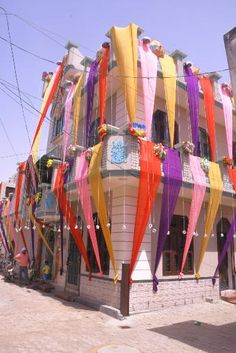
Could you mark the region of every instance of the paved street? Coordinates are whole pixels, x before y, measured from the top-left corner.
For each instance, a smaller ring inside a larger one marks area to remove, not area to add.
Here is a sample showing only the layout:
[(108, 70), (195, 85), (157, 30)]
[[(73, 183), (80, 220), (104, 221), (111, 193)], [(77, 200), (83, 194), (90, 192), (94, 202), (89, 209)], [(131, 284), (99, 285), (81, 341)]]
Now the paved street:
[[(114, 350), (111, 345), (119, 345), (130, 346), (143, 353), (183, 353), (187, 352), (232, 353), (236, 352), (236, 305), (230, 304), (224, 302), (197, 304), (169, 309), (154, 313), (136, 314), (122, 321), (119, 321), (97, 311), (92, 310), (79, 304), (69, 303), (57, 299), (51, 295), (46, 295), (36, 291), (4, 282), (0, 275), (0, 310), (1, 326), (0, 335), (0, 353), (9, 353), (64, 352), (68, 353), (75, 352), (79, 353), (112, 352), (116, 351), (126, 353), (126, 348)], [(111, 346), (105, 350), (100, 347)]]

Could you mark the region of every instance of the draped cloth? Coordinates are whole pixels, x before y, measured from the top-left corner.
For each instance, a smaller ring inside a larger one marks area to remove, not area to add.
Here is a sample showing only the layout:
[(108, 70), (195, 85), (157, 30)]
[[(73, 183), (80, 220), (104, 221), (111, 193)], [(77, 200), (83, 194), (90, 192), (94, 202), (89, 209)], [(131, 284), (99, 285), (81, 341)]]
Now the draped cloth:
[(21, 162), (19, 166), (19, 169), (17, 183), (15, 192), (16, 196), (15, 203), (15, 214), (16, 222), (17, 222), (24, 247), (27, 249), (27, 245), (25, 239), (24, 233), (19, 215), (19, 209), (21, 196), (22, 192), (23, 180), (25, 168), (25, 162)]
[(71, 206), (68, 200), (67, 199), (66, 194), (64, 190), (64, 178), (65, 164), (61, 164), (58, 168), (56, 172), (55, 182), (53, 188), (53, 190), (57, 198), (59, 207), (65, 218), (67, 223), (70, 228), (70, 231), (81, 254), (89, 271), (89, 277), (91, 277), (91, 269), (87, 255), (86, 249), (83, 240), (82, 235), (79, 229), (77, 228), (76, 227), (77, 223), (77, 219)]
[(71, 126), (72, 120), (71, 118), (72, 102), (75, 89), (76, 85), (72, 83), (69, 89), (66, 100), (65, 105), (65, 115), (64, 126), (63, 145), (63, 162), (65, 162), (67, 146), (68, 142), (69, 135), (71, 130)]
[(154, 269), (153, 282), (153, 290), (157, 292), (158, 281), (156, 273), (161, 257), (167, 235), (172, 219), (177, 201), (179, 193), (182, 183), (182, 169), (180, 157), (178, 151), (169, 149), (166, 158), (163, 163), (164, 180), (163, 183), (164, 185), (162, 197), (162, 202), (160, 220), (159, 233), (156, 252), (156, 256)]
[(103, 57), (100, 62), (99, 69), (99, 108), (100, 124), (102, 125), (105, 121), (106, 101), (107, 80), (107, 76), (108, 68), (110, 53), (110, 48), (105, 48), (104, 56)]
[(92, 245), (98, 266), (101, 275), (102, 271), (98, 247), (96, 235), (94, 224), (91, 204), (90, 199), (89, 185), (87, 180), (88, 176), (88, 163), (86, 159), (86, 151), (79, 157), (79, 165), (78, 163), (75, 179), (77, 190), (81, 205), (83, 211), (84, 217), (86, 224), (90, 226), (88, 229)]
[(113, 251), (111, 235), (109, 227), (107, 226), (108, 222), (108, 218), (105, 198), (103, 188), (101, 173), (102, 149), (102, 142), (93, 147), (93, 152), (89, 167), (89, 183), (91, 187), (91, 190), (100, 223), (107, 248), (110, 258), (114, 272), (114, 282), (116, 283), (118, 280), (118, 274), (117, 270)]
[(139, 46), (139, 51), (141, 64), (142, 80), (143, 89), (144, 109), (145, 120), (146, 130), (146, 136), (147, 140), (151, 140), (152, 117), (153, 113), (155, 97), (156, 88), (157, 64), (158, 64), (156, 55), (154, 55), (150, 49), (150, 44), (145, 44), (141, 42)]
[(206, 115), (207, 125), (209, 136), (211, 155), (212, 162), (213, 161), (215, 161), (215, 120), (214, 103), (215, 105), (214, 98), (214, 93), (211, 80), (207, 77), (203, 76), (200, 80), (201, 87), (203, 92), (204, 100), (205, 111)]
[(197, 155), (198, 151), (198, 139), (199, 117), (199, 93), (198, 78), (194, 75), (193, 75), (191, 67), (190, 67), (186, 65), (184, 68), (185, 81), (187, 85), (187, 90), (188, 100), (190, 119), (191, 123), (192, 137), (192, 143), (193, 141), (195, 147), (194, 150), (194, 155)]
[(14, 240), (15, 246), (15, 250), (16, 252), (18, 248), (18, 244), (16, 235), (14, 225), (11, 219), (11, 214), (10, 216), (12, 203), (9, 199), (8, 204), (6, 208), (6, 217), (9, 229), (9, 232), (11, 240)]
[(223, 190), (223, 184), (221, 176), (220, 169), (218, 164), (210, 161), (209, 172), (210, 192), (210, 196), (208, 205), (206, 218), (204, 228), (204, 235), (202, 241), (198, 260), (196, 268), (196, 272), (195, 276), (198, 280), (200, 277), (199, 271), (203, 260), (211, 233), (218, 209), (220, 203)]
[(232, 110), (232, 103), (231, 99), (227, 93), (227, 91), (224, 87), (220, 87), (220, 92), (222, 101), (224, 116), (225, 125), (226, 133), (227, 144), (228, 150), (228, 155), (231, 160), (233, 156), (232, 149), (232, 145), (233, 135), (232, 133), (233, 129)]
[(35, 161), (36, 163), (38, 150), (40, 133), (42, 125), (44, 121), (49, 107), (53, 99), (57, 89), (63, 70), (63, 64), (60, 64), (57, 69), (50, 81), (45, 93), (40, 111), (39, 121), (36, 129), (31, 147), (31, 152), (33, 157), (34, 163)]
[(136, 106), (137, 84), (137, 70), (138, 48), (138, 41), (137, 37), (138, 31), (138, 26), (134, 24), (130, 24), (126, 27), (121, 28), (114, 26), (112, 27), (111, 32), (112, 46), (114, 50), (118, 68), (120, 73), (125, 99), (128, 114), (130, 122), (135, 122), (136, 118)]
[(130, 266), (130, 282), (133, 282), (131, 277), (144, 236), (149, 217), (155, 200), (158, 187), (160, 182), (161, 174), (161, 163), (159, 158), (154, 154), (153, 147), (153, 143), (148, 141), (142, 140), (140, 138), (140, 172), (138, 194), (134, 231), (132, 252)]
[(180, 273), (180, 277), (184, 276), (183, 275), (183, 271), (192, 239), (199, 217), (203, 202), (207, 185), (206, 178), (205, 174), (200, 165), (200, 159), (195, 156), (189, 155), (189, 159), (191, 172), (193, 177), (194, 185), (191, 204), (190, 209), (189, 221), (188, 226), (185, 245), (183, 255), (181, 268)]
[(236, 169), (228, 168), (228, 173), (230, 177), (231, 181), (235, 191), (236, 193)]
[(0, 224), (2, 236), (4, 240), (4, 245), (6, 246), (4, 246), (7, 250), (9, 254), (10, 252), (10, 250), (6, 235), (5, 229), (2, 221), (2, 220), (3, 204), (0, 204)]
[(75, 87), (73, 103), (73, 144), (75, 145), (77, 144), (78, 134), (79, 118), (80, 110), (81, 98), (82, 86), (83, 82), (84, 74), (81, 74)]
[(165, 54), (164, 57), (159, 59), (161, 64), (164, 84), (164, 87), (165, 95), (168, 120), (171, 147), (173, 147), (174, 142), (175, 120), (175, 115), (176, 93), (176, 68), (174, 60), (171, 56)]
[(236, 229), (236, 213), (235, 211), (234, 215), (231, 225), (228, 231), (226, 236), (226, 240), (224, 244), (224, 246), (219, 256), (218, 264), (213, 275), (212, 280), (213, 285), (215, 284), (216, 280), (216, 276), (221, 266), (229, 248), (234, 238), (234, 236)]
[(86, 123), (86, 146), (89, 147), (90, 130), (91, 126), (92, 115), (93, 103), (94, 99), (95, 79), (97, 72), (98, 67), (98, 63), (95, 59), (95, 61), (93, 61), (91, 65), (89, 74), (87, 82), (87, 104)]

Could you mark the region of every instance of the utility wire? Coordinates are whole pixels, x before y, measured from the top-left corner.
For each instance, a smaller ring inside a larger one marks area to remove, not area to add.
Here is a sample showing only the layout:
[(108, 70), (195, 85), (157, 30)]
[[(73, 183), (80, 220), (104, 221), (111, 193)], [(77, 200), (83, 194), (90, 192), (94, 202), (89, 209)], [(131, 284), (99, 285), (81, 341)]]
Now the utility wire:
[(6, 129), (2, 119), (0, 116), (0, 123), (2, 127), (6, 137), (11, 148), (13, 152), (15, 157), (17, 157), (17, 154), (13, 144), (11, 140), (9, 135), (8, 134), (7, 129)]

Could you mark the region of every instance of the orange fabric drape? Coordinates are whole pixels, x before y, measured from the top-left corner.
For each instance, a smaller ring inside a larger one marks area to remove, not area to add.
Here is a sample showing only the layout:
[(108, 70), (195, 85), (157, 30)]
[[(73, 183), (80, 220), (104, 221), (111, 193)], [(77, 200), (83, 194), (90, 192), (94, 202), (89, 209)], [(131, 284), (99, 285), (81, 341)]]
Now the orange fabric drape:
[(110, 54), (110, 48), (106, 48), (105, 51), (103, 58), (101, 60), (99, 68), (99, 108), (100, 122), (101, 126), (103, 124), (105, 120), (106, 100), (107, 77), (108, 66)]
[(15, 207), (15, 217), (18, 224), (18, 226), (20, 230), (20, 234), (25, 248), (27, 249), (27, 245), (25, 239), (24, 233), (22, 227), (21, 221), (19, 215), (19, 207), (22, 189), (23, 181), (23, 176), (25, 169), (26, 162), (21, 162), (19, 166), (18, 178), (16, 188), (15, 194), (16, 192)]
[(236, 193), (236, 169), (234, 169), (228, 168), (228, 173), (230, 177), (232, 183), (235, 191)]
[(201, 87), (203, 92), (205, 109), (207, 124), (208, 132), (209, 134), (210, 146), (212, 161), (215, 161), (215, 122), (214, 101), (214, 93), (211, 80), (208, 77), (204, 76), (200, 79)]
[(159, 158), (154, 154), (153, 147), (153, 143), (149, 141), (141, 140), (140, 138), (140, 173), (138, 195), (136, 214), (133, 241), (132, 253), (131, 257), (130, 270), (130, 281), (132, 282), (131, 278), (137, 258), (144, 236), (149, 217), (155, 200), (157, 190), (160, 182), (161, 174), (161, 162)]
[(59, 206), (70, 228), (70, 231), (81, 254), (84, 260), (87, 267), (88, 267), (90, 275), (91, 275), (91, 269), (87, 255), (86, 249), (83, 240), (82, 235), (80, 231), (76, 226), (77, 225), (77, 221), (76, 217), (68, 200), (67, 199), (66, 194), (64, 190), (64, 174), (65, 166), (66, 165), (62, 164), (58, 167), (55, 181), (54, 188), (53, 189), (58, 201)]

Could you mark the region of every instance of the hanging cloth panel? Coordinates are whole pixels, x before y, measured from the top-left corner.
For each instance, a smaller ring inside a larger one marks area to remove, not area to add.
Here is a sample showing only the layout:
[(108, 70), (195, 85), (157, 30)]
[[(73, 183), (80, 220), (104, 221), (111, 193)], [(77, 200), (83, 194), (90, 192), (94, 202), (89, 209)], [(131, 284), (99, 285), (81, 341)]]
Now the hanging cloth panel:
[(207, 212), (205, 224), (204, 229), (204, 234), (201, 245), (198, 261), (196, 268), (196, 274), (195, 276), (198, 280), (200, 277), (199, 271), (204, 257), (213, 226), (218, 209), (220, 203), (223, 190), (223, 184), (220, 171), (219, 165), (210, 161), (209, 173), (210, 191), (210, 195)]
[(108, 220), (106, 204), (103, 188), (103, 185), (101, 175), (102, 148), (102, 142), (93, 147), (93, 152), (89, 167), (89, 182), (91, 189), (92, 194), (97, 211), (106, 244), (110, 258), (113, 268), (115, 274), (114, 278), (114, 282), (117, 283), (118, 279), (118, 274), (117, 270), (112, 246), (112, 242), (110, 230), (107, 225), (108, 224)]
[(68, 200), (67, 199), (66, 194), (64, 190), (64, 175), (65, 165), (61, 164), (58, 168), (57, 170), (54, 187), (53, 189), (58, 201), (59, 207), (65, 218), (70, 228), (70, 231), (81, 254), (85, 262), (85, 263), (89, 270), (89, 278), (91, 275), (91, 269), (87, 255), (86, 249), (83, 240), (82, 235), (79, 229), (75, 228), (77, 224), (77, 220), (72, 208)]
[(219, 256), (219, 259), (218, 264), (215, 271), (212, 279), (213, 285), (215, 284), (216, 280), (216, 276), (221, 266), (229, 248), (232, 242), (233, 242), (234, 236), (236, 229), (236, 213), (235, 211), (233, 219), (231, 223), (230, 230), (229, 228), (226, 238), (226, 242), (225, 240), (224, 246)]
[(161, 175), (161, 163), (159, 158), (154, 154), (153, 147), (153, 143), (148, 141), (142, 140), (140, 138), (140, 171), (139, 184), (137, 204), (135, 222), (135, 226), (134, 231), (132, 252), (130, 266), (130, 282), (132, 282), (131, 278), (137, 258), (144, 236), (149, 217), (153, 206), (160, 181)]
[(73, 144), (75, 145), (77, 144), (78, 134), (79, 119), (80, 113), (81, 96), (84, 74), (81, 74), (75, 87), (73, 103)]
[(11, 237), (9, 225), (7, 218), (7, 215), (6, 215), (9, 202), (9, 200), (4, 204), (2, 212), (2, 221), (5, 228), (5, 232), (9, 246), (10, 249), (13, 254), (12, 238)]
[(4, 226), (2, 220), (3, 204), (1, 204), (0, 207), (0, 224), (2, 232), (2, 236), (4, 240), (5, 247), (7, 250), (9, 254), (10, 252), (10, 250), (7, 239)]
[(143, 44), (142, 41), (139, 47), (139, 51), (141, 63), (142, 81), (143, 88), (144, 110), (145, 118), (146, 132), (146, 136), (147, 140), (151, 140), (152, 126), (152, 119), (154, 106), (156, 87), (157, 66), (158, 64), (156, 55), (154, 55), (150, 49), (150, 44)]
[(130, 122), (135, 122), (136, 118), (136, 106), (137, 84), (137, 66), (138, 44), (137, 34), (138, 32), (138, 26), (134, 24), (130, 24), (126, 27), (122, 28), (113, 26), (111, 30), (112, 46), (114, 50), (118, 68), (120, 73), (124, 94), (127, 109)]
[(191, 155), (189, 155), (189, 159), (191, 172), (193, 177), (194, 185), (193, 193), (192, 198), (190, 209), (189, 221), (188, 226), (185, 245), (183, 255), (181, 269), (180, 274), (181, 278), (183, 275), (183, 271), (192, 239), (199, 217), (203, 202), (207, 185), (206, 181), (206, 177), (204, 172), (201, 167), (199, 158)]
[(101, 275), (102, 273), (100, 258), (96, 235), (93, 218), (92, 209), (91, 205), (90, 198), (89, 186), (87, 181), (88, 175), (88, 163), (86, 159), (86, 151), (79, 158), (79, 163), (77, 169), (75, 180), (78, 194), (83, 212), (86, 224), (90, 226), (89, 233), (94, 252), (100, 273)]
[(164, 58), (159, 58), (161, 64), (164, 84), (165, 97), (166, 99), (166, 104), (168, 120), (170, 138), (170, 142), (172, 149), (173, 147), (174, 142), (175, 120), (175, 116), (176, 94), (176, 68), (175, 63), (173, 58), (166, 54), (165, 53)]
[(106, 98), (107, 82), (107, 78), (108, 68), (110, 53), (110, 48), (106, 48), (105, 51), (104, 55), (100, 62), (99, 71), (99, 107), (100, 125), (104, 124), (105, 120), (106, 104)]
[(203, 92), (205, 109), (207, 124), (208, 131), (210, 144), (211, 156), (212, 161), (215, 161), (215, 125), (214, 98), (214, 94), (211, 80), (208, 77), (204, 76), (200, 79), (201, 87)]
[(1, 243), (3, 246), (5, 251), (5, 255), (6, 255), (7, 249), (5, 243), (5, 242), (1, 233), (0, 231), (0, 239)]
[(159, 233), (157, 246), (155, 263), (153, 281), (153, 290), (157, 292), (158, 281), (156, 273), (161, 257), (167, 235), (172, 219), (177, 201), (179, 193), (182, 183), (182, 169), (180, 157), (178, 151), (169, 149), (166, 158), (163, 163), (164, 180), (163, 183), (164, 185), (162, 197), (162, 202), (160, 220)]
[(56, 72), (51, 79), (49, 84), (44, 95), (44, 96), (40, 112), (39, 120), (35, 133), (31, 147), (31, 150), (34, 162), (36, 162), (37, 158), (39, 142), (40, 133), (42, 125), (46, 116), (48, 109), (53, 99), (55, 94), (62, 74), (63, 68), (63, 64), (60, 64), (58, 67)]
[(228, 168), (228, 173), (230, 177), (231, 181), (235, 191), (236, 193), (236, 169)]
[(25, 248), (27, 249), (27, 246), (25, 238), (23, 229), (22, 228), (21, 221), (19, 215), (19, 209), (20, 201), (22, 190), (23, 181), (23, 177), (25, 169), (25, 162), (21, 162), (19, 166), (19, 169), (17, 183), (15, 192), (16, 196), (15, 203), (15, 217), (18, 224), (19, 229), (22, 240), (23, 243)]
[(187, 85), (187, 90), (188, 100), (190, 119), (191, 123), (192, 137), (192, 141), (194, 144), (194, 155), (196, 156), (198, 152), (198, 140), (199, 118), (199, 91), (198, 78), (194, 75), (193, 75), (191, 67), (185, 65), (184, 69), (185, 81)]
[(60, 243), (61, 249), (61, 262), (60, 275), (62, 275), (64, 271), (64, 240), (63, 242), (64, 236), (64, 229), (63, 214), (61, 210), (62, 209), (59, 209), (60, 215), (60, 227), (61, 245)]
[(63, 145), (63, 163), (65, 162), (67, 146), (68, 142), (69, 135), (71, 131), (71, 125), (72, 121), (71, 117), (72, 101), (75, 89), (75, 84), (71, 84), (71, 85), (68, 92), (65, 104), (65, 119), (64, 126)]
[(232, 149), (232, 143), (233, 135), (232, 133), (233, 129), (232, 110), (232, 103), (231, 99), (227, 93), (227, 90), (223, 87), (219, 87), (219, 91), (220, 90), (223, 107), (224, 117), (226, 133), (227, 143), (228, 151), (228, 155), (231, 160), (233, 156)]
[(89, 147), (89, 141), (91, 124), (94, 96), (95, 83), (95, 79), (97, 72), (98, 67), (98, 63), (95, 59), (95, 61), (93, 61), (91, 65), (89, 74), (87, 82), (87, 105), (86, 124), (86, 146)]
[(6, 215), (7, 221), (9, 228), (10, 237), (13, 241), (14, 239), (15, 247), (15, 252), (18, 248), (17, 238), (16, 236), (15, 229), (13, 223), (11, 219), (11, 214), (10, 216), (12, 203), (9, 199), (8, 204), (6, 208)]

